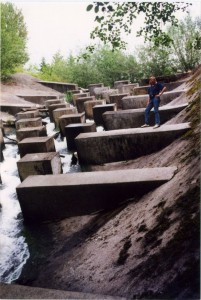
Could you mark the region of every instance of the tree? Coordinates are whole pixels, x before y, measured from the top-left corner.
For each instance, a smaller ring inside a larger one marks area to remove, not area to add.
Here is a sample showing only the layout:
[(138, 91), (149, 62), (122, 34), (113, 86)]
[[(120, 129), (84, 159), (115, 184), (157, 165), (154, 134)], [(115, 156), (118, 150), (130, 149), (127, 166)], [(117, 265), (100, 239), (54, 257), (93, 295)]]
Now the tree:
[[(189, 3), (173, 2), (126, 2), (120, 3), (100, 2), (96, 2), (87, 6), (87, 12), (93, 9), (97, 15), (94, 21), (98, 24), (91, 33), (90, 37), (93, 39), (98, 38), (105, 44), (110, 44), (114, 50), (116, 48), (125, 49), (126, 44), (121, 37), (122, 31), (130, 35), (133, 22), (140, 14), (144, 14), (144, 26), (137, 33), (138, 36), (145, 36), (145, 41), (154, 39), (155, 45), (170, 45), (171, 39), (168, 34), (161, 29), (161, 25), (164, 24), (169, 23), (176, 26), (178, 21), (174, 15), (176, 11), (181, 10), (185, 11), (190, 4)], [(91, 53), (94, 49), (94, 45), (86, 47)]]
[(144, 46), (140, 46), (138, 49), (137, 53), (138, 61), (138, 65), (140, 72), (141, 78), (146, 78), (150, 77), (150, 75), (156, 76), (169, 75), (174, 73), (177, 71), (177, 67), (178, 65), (174, 55), (173, 54), (173, 50), (171, 47), (159, 46), (157, 47), (151, 42)]
[(201, 63), (201, 47), (200, 43), (201, 39), (201, 18), (194, 19), (193, 21), (190, 15), (185, 18), (185, 19), (180, 21), (177, 27), (172, 26), (168, 29), (168, 33), (172, 40), (172, 47), (174, 51), (175, 56), (178, 62), (178, 68), (182, 71), (186, 71), (191, 70), (199, 64)]
[(28, 56), (26, 50), (27, 32), (26, 27), (23, 16), (20, 10), (14, 7), (13, 3), (1, 3), (1, 79), (5, 79), (14, 72), (16, 67), (22, 65), (28, 61)]

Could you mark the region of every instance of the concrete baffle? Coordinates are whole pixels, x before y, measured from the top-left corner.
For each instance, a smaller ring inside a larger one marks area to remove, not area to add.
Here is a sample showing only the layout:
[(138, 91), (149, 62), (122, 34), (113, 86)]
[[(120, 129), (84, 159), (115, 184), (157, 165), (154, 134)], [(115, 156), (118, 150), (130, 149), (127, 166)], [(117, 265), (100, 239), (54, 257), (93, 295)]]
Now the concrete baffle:
[(140, 85), (137, 83), (133, 83), (131, 84), (122, 85), (119, 89), (120, 94), (121, 93), (125, 93), (132, 94), (134, 93), (134, 89)]
[(90, 97), (85, 97), (77, 98), (75, 102), (76, 102), (76, 106), (79, 114), (80, 113), (81, 113), (85, 111), (84, 108), (84, 104), (86, 101), (90, 101), (95, 100), (95, 97), (93, 96), (88, 96)]
[(77, 151), (75, 142), (75, 138), (81, 133), (92, 132), (96, 132), (96, 126), (94, 122), (92, 123), (81, 123), (71, 124), (65, 127), (65, 133), (67, 144), (67, 146), (68, 150), (73, 151)]
[(59, 127), (59, 117), (63, 116), (61, 115), (75, 114), (77, 113), (77, 109), (75, 107), (71, 107), (69, 108), (60, 108), (53, 110), (53, 119), (56, 127)]
[(97, 126), (104, 126), (103, 120), (103, 116), (101, 115), (107, 111), (115, 111), (117, 110), (117, 106), (116, 103), (112, 103), (114, 104), (99, 105), (95, 105), (93, 108), (93, 117), (95, 122)]
[[(103, 116), (104, 126), (105, 130), (114, 130), (118, 129), (135, 128), (139, 127), (144, 124), (145, 120), (144, 115), (145, 109), (143, 108), (139, 108), (141, 109), (134, 109), (124, 110), (113, 112), (107, 112), (103, 114)], [(188, 103), (183, 104), (175, 106), (169, 106), (167, 105), (160, 107), (159, 112), (160, 110), (160, 123), (163, 124), (175, 116), (181, 111), (187, 107)], [(152, 109), (150, 113), (149, 125), (151, 126), (155, 124), (155, 117), (154, 112)]]
[(102, 92), (101, 97), (102, 98), (106, 100), (106, 103), (110, 103), (110, 96), (113, 95), (119, 94), (119, 90), (117, 89), (108, 89), (110, 90), (106, 90)]
[(41, 126), (37, 127), (34, 127), (22, 128), (18, 130), (16, 130), (16, 137), (18, 142), (20, 142), (22, 140), (26, 138), (33, 137), (47, 136), (47, 131), (45, 126)]
[(114, 89), (118, 89), (123, 85), (131, 84), (130, 83), (130, 81), (128, 80), (122, 80), (118, 81), (115, 81), (114, 84)]
[(84, 93), (80, 93), (76, 94), (73, 95), (73, 103), (75, 107), (76, 105), (76, 100), (79, 98), (85, 97), (89, 97), (90, 96), (88, 92)]
[(98, 87), (102, 87), (105, 85), (102, 83), (95, 83), (97, 84), (92, 84), (88, 85), (88, 89), (91, 96), (95, 96), (94, 89)]
[(104, 105), (106, 104), (106, 100), (102, 99), (101, 100), (97, 100), (87, 101), (84, 103), (84, 107), (85, 113), (86, 118), (93, 119), (93, 107), (96, 105)]
[(140, 196), (172, 179), (177, 169), (176, 167), (165, 167), (163, 168), (149, 168), (91, 172), (72, 173), (56, 175), (44, 175), (29, 176), (16, 188), (17, 194), (25, 222), (38, 222), (46, 220), (52, 220), (80, 215), (86, 215), (97, 212), (104, 209), (115, 209), (123, 201)]
[(59, 127), (62, 135), (65, 136), (65, 126), (66, 126), (70, 124), (81, 123), (85, 123), (86, 119), (85, 118), (85, 114), (84, 112), (82, 113), (68, 115), (64, 115), (60, 117), (59, 118)]
[[(123, 97), (121, 101), (122, 101), (122, 109), (130, 109), (145, 108), (147, 105), (148, 97), (148, 93), (147, 95), (143, 95), (131, 96)], [(184, 94), (184, 90), (179, 90), (181, 91), (177, 91), (165, 92), (160, 98), (160, 105), (165, 105), (169, 103), (173, 100), (180, 96), (183, 92)]]
[(167, 146), (177, 138), (181, 136), (189, 130), (191, 124), (187, 123), (183, 123), (181, 124), (167, 125), (163, 125), (157, 129), (153, 129), (152, 127), (145, 128), (125, 129), (121, 129), (117, 130), (107, 131), (92, 133), (84, 133), (79, 135), (75, 140), (77, 148), (78, 159), (80, 164), (84, 166), (101, 164), (132, 159), (152, 153), (161, 149)]
[(32, 111), (20, 112), (16, 114), (16, 118), (17, 120), (24, 119), (34, 118), (39, 117), (39, 112), (38, 110), (34, 110)]
[(21, 181), (25, 180), (28, 176), (33, 175), (38, 175), (57, 174), (61, 174), (62, 172), (61, 160), (58, 152), (47, 152), (45, 153), (35, 153), (27, 154), (17, 162), (17, 166), (19, 175)]
[(117, 107), (117, 109), (122, 109), (122, 104), (121, 100), (124, 96), (125, 97), (129, 95), (128, 93), (122, 93), (124, 94), (119, 94), (109, 95), (109, 101), (112, 105), (112, 103), (116, 103)]
[(54, 110), (60, 108), (69, 108), (70, 106), (70, 104), (64, 103), (65, 102), (57, 104), (52, 104), (48, 106), (49, 114), (50, 122), (54, 122), (53, 113)]
[(54, 141), (53, 137), (34, 137), (32, 138), (26, 138), (19, 142), (18, 145), (20, 156), (21, 157), (29, 153), (37, 153), (52, 152), (56, 152), (55, 147)]
[(15, 122), (16, 131), (17, 130), (18, 130), (22, 128), (31, 127), (37, 127), (42, 126), (42, 118), (38, 117), (37, 118), (21, 119)]
[(49, 99), (51, 100), (46, 100), (45, 103), (46, 108), (47, 108), (51, 105), (54, 104), (60, 104), (64, 103), (64, 100), (60, 99)]

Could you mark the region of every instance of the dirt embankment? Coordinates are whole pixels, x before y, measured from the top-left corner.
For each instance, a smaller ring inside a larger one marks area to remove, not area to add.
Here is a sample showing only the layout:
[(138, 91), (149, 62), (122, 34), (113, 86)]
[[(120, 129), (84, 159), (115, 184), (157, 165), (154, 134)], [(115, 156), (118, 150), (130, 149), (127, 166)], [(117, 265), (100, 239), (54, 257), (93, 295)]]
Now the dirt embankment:
[[(0, 105), (2, 106), (17, 105), (34, 106), (34, 103), (25, 100), (26, 96), (52, 96), (54, 99), (57, 95), (58, 96), (62, 94), (50, 88), (46, 87), (39, 83), (38, 84), (38, 79), (30, 75), (26, 74), (16, 73), (18, 74), (13, 75), (10, 80), (6, 83), (1, 83), (0, 90), (1, 90), (0, 99)], [(15, 120), (14, 116), (13, 116), (7, 112), (3, 111), (0, 110), (0, 119), (3, 119), (4, 122), (7, 122), (9, 120)]]
[(200, 226), (199, 203), (199, 122), (199, 108), (200, 104), (196, 86), (200, 79), (200, 68), (188, 84), (189, 91), (186, 96), (190, 102), (189, 107), (171, 120), (171, 124), (190, 121), (193, 128), (184, 136), (160, 151), (135, 160), (99, 166), (100, 170), (172, 166), (178, 166), (178, 171), (172, 180), (145, 195), (139, 199), (135, 198), (113, 211), (102, 212), (98, 214), (70, 218), (54, 223), (49, 223), (39, 227), (27, 228), (25, 234), (30, 247), (31, 257), (22, 274), (19, 283), (33, 286), (127, 297), (129, 299), (199, 299), (199, 269), (200, 237), (199, 232)]

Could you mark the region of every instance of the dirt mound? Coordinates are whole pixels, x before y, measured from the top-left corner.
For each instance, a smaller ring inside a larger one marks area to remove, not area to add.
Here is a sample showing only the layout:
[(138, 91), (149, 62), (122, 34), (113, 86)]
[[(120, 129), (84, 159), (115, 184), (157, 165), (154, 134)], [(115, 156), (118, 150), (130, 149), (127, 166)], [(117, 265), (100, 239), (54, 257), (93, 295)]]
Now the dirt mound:
[(24, 100), (20, 97), (17, 96), (24, 96), (35, 96), (39, 95), (50, 96), (56, 96), (60, 95), (60, 93), (50, 88), (46, 87), (39, 83), (38, 84), (38, 79), (30, 75), (26, 74), (16, 73), (18, 74), (13, 75), (11, 80), (7, 83), (1, 83), (1, 103), (4, 104), (12, 103), (15, 104), (30, 104), (30, 102)]

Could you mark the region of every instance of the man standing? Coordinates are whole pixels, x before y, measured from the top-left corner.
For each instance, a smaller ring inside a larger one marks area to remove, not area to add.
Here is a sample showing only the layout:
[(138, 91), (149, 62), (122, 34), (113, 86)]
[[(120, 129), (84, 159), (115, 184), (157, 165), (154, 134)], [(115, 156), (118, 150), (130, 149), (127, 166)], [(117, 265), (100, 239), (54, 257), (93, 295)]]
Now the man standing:
[(150, 85), (148, 89), (149, 98), (147, 106), (145, 110), (145, 124), (141, 126), (142, 128), (147, 127), (149, 127), (149, 115), (152, 108), (154, 107), (155, 121), (155, 126), (153, 127), (154, 129), (159, 127), (160, 125), (160, 118), (159, 111), (160, 97), (166, 89), (166, 87), (160, 83), (157, 82), (155, 77), (151, 76), (149, 82)]

